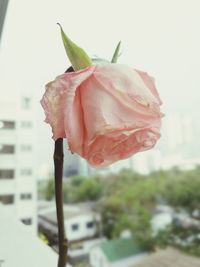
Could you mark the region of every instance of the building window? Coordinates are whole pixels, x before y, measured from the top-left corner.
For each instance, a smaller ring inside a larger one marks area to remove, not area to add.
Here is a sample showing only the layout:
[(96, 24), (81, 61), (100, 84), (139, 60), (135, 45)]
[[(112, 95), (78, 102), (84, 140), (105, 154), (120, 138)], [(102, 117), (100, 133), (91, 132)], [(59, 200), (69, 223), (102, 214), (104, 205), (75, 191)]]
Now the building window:
[(32, 198), (32, 194), (30, 193), (24, 193), (20, 194), (20, 199), (23, 200), (30, 200)]
[(21, 145), (21, 151), (26, 152), (31, 151), (32, 150), (32, 146), (30, 145), (25, 144)]
[(24, 223), (26, 225), (31, 225), (32, 223), (32, 219), (30, 218), (23, 218), (25, 219), (21, 219), (22, 223)]
[(94, 227), (94, 222), (92, 220), (91, 222), (87, 222), (86, 226), (88, 227), (86, 228), (90, 228), (89, 229)]
[(71, 225), (72, 232), (73, 231), (77, 231), (79, 229), (79, 225), (78, 224), (75, 224)]
[(31, 99), (27, 97), (23, 97), (22, 100), (22, 108), (25, 109), (30, 109), (31, 105)]
[(13, 121), (0, 120), (0, 130), (11, 129), (15, 129), (15, 122)]
[(0, 202), (6, 205), (9, 204), (13, 204), (14, 202), (14, 195), (10, 194), (6, 195), (0, 195)]
[(0, 169), (0, 179), (13, 179), (15, 174), (14, 170), (10, 169)]
[(29, 168), (25, 169), (21, 169), (20, 173), (22, 173), (20, 174), (24, 176), (27, 175), (31, 175), (32, 173), (32, 169), (27, 169)]
[(0, 143), (0, 154), (14, 154), (15, 152), (15, 146), (13, 145), (1, 145)]
[(32, 127), (32, 122), (30, 121), (21, 121), (21, 127), (25, 129), (28, 129)]

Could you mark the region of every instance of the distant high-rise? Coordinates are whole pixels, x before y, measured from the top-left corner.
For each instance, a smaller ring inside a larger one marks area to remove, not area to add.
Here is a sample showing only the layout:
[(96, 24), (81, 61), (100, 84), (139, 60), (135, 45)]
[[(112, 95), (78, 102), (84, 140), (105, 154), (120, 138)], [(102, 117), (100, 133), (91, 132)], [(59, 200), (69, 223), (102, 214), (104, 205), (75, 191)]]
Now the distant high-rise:
[(64, 176), (67, 177), (78, 175), (84, 176), (88, 176), (90, 173), (90, 168), (86, 160), (82, 158), (77, 154), (72, 154), (70, 150), (69, 150), (65, 139), (64, 146), (64, 155), (65, 153), (64, 162)]
[[(37, 228), (36, 191), (35, 161), (36, 157), (35, 150), (35, 136), (34, 115), (32, 99), (25, 94), (21, 95), (16, 92), (16, 88), (7, 88), (1, 85), (0, 98), (0, 203), (6, 206), (8, 211), (9, 211), (36, 233)], [(0, 0), (0, 40), (2, 34), (4, 22), (8, 4), (8, 0)]]
[(35, 165), (36, 156), (35, 147), (35, 137), (34, 114), (32, 106), (32, 101), (30, 97), (25, 95), (23, 97), (13, 93), (9, 98), (5, 91), (0, 97), (0, 203), (1, 203), (7, 206), (7, 210), (13, 213), (20, 220), (31, 228), (32, 228), (35, 233), (37, 228), (36, 215), (36, 188)]
[(193, 123), (190, 117), (185, 116), (187, 115), (182, 116), (179, 114), (172, 114), (174, 115), (169, 115), (164, 118), (164, 120), (162, 129), (161, 146), (160, 146), (163, 151), (167, 154), (181, 153), (181, 154), (186, 156), (186, 155), (191, 149), (195, 141)]

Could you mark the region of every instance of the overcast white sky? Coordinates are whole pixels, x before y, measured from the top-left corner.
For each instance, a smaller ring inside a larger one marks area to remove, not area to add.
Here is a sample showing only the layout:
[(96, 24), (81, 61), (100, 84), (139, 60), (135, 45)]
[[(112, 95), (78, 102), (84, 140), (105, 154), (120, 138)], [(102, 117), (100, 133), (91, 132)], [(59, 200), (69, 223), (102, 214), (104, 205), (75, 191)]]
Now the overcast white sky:
[[(165, 113), (178, 112), (188, 114), (189, 116), (200, 115), (199, 103), (200, 99), (200, 18), (200, 0), (194, 0), (69, 0), (33, 0), (10, 0), (0, 50), (0, 90), (12, 91), (23, 90), (29, 90), (34, 93), (38, 102), (44, 91), (44, 85), (58, 75), (65, 71), (69, 64), (62, 43), (59, 30), (56, 23), (60, 22), (68, 36), (86, 50), (90, 56), (97, 55), (104, 58), (110, 59), (118, 41), (122, 40), (122, 55), (119, 61), (145, 71), (155, 77), (157, 86), (164, 104), (163, 109)], [(38, 103), (38, 115), (41, 120), (41, 127), (50, 139), (51, 135), (50, 128), (42, 122), (44, 118), (43, 111)]]
[(122, 47), (123, 53), (120, 59), (121, 62), (147, 71), (156, 78), (158, 88), (166, 108), (186, 108), (193, 102), (197, 103), (200, 87), (200, 33), (199, 29), (200, 23), (200, 0), (194, 0), (97, 0), (56, 0), (52, 1), (46, 0), (10, 0), (0, 52), (1, 66), (1, 74), (7, 87), (13, 90), (28, 88), (37, 93), (38, 97), (43, 94), (43, 85), (48, 81), (64, 71), (69, 64), (65, 54), (56, 22), (60, 22), (69, 36), (87, 51), (89, 55), (99, 55), (100, 57), (111, 58), (114, 49), (118, 41), (122, 39)]

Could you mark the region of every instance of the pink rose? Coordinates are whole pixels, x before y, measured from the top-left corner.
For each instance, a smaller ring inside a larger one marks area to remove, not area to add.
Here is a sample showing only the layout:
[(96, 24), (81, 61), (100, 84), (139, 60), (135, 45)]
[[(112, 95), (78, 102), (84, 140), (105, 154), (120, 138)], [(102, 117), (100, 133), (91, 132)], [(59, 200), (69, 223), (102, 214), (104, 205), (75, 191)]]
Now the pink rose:
[(135, 70), (125, 65), (115, 64), (107, 64), (103, 65), (93, 65), (80, 71), (62, 74), (53, 81), (46, 85), (46, 91), (41, 101), (43, 107), (46, 115), (46, 122), (50, 124), (52, 128), (54, 140), (61, 138), (67, 138), (70, 150), (78, 154), (87, 160), (91, 165), (100, 167), (108, 165), (119, 160), (127, 158), (140, 151), (148, 150), (155, 145), (160, 136), (161, 117), (163, 116), (160, 110), (161, 101), (155, 87), (153, 79), (147, 73)]

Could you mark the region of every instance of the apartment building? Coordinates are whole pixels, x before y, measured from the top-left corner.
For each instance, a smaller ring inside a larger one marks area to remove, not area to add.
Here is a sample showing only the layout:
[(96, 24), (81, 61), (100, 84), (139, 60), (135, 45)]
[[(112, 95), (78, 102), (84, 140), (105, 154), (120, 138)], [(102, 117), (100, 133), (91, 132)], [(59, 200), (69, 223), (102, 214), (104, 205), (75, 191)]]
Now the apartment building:
[(34, 119), (33, 104), (31, 98), (25, 95), (18, 95), (13, 93), (9, 95), (5, 92), (0, 94), (0, 203), (6, 205), (8, 211), (13, 213), (15, 216), (36, 233), (37, 226), (36, 207), (36, 186), (35, 163), (36, 158), (35, 143), (35, 130)]

